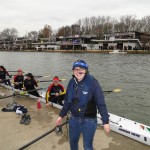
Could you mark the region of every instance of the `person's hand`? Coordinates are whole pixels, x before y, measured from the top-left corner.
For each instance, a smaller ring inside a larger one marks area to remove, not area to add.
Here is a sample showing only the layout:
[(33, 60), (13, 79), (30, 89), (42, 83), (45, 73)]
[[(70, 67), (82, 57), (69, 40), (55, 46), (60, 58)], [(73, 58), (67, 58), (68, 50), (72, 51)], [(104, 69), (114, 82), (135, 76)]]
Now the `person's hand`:
[(41, 81), (37, 80), (35, 81), (38, 83)]
[(49, 107), (50, 106), (49, 103), (46, 103), (46, 107)]
[(26, 90), (25, 86), (24, 88), (22, 88), (23, 91), (27, 91)]
[(110, 132), (110, 125), (108, 124), (104, 124), (104, 129), (107, 134)]
[(59, 96), (59, 93), (55, 93), (55, 96)]
[(2, 82), (2, 79), (0, 79), (0, 82)]
[(62, 122), (62, 117), (58, 117), (56, 121), (56, 126), (60, 125)]
[(16, 84), (14, 85), (19, 85), (19, 83), (17, 82), (13, 82)]

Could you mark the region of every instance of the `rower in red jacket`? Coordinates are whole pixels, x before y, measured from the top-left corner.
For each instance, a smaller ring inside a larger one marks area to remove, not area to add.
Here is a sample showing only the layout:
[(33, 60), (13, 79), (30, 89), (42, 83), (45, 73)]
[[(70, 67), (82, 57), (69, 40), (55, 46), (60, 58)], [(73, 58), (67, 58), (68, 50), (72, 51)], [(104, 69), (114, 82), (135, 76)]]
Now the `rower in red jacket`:
[(20, 91), (23, 87), (24, 78), (23, 71), (20, 69), (19, 68), (17, 75), (14, 76), (14, 86), (15, 84), (14, 88), (16, 89), (20, 89)]
[(53, 78), (53, 82), (49, 87), (46, 94), (46, 103), (48, 104), (49, 101), (54, 103), (58, 103), (59, 105), (63, 106), (62, 100), (63, 102), (66, 91), (64, 87), (64, 86), (59, 83), (59, 79), (58, 76), (56, 76)]

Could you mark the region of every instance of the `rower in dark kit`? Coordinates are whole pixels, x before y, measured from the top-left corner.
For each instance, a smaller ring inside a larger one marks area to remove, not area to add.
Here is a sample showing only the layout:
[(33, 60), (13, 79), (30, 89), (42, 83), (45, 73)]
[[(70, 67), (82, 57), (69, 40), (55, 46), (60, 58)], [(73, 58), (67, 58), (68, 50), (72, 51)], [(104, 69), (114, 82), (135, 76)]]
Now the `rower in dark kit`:
[(23, 87), (24, 80), (23, 71), (20, 69), (19, 68), (17, 75), (14, 76), (14, 88), (16, 89), (20, 89), (20, 91)]
[(63, 85), (59, 83), (59, 79), (58, 76), (55, 76), (53, 79), (53, 83), (49, 85), (51, 86), (48, 87), (48, 89), (46, 93), (46, 104), (49, 105), (48, 103), (49, 101), (54, 103), (58, 103), (59, 105), (63, 106), (62, 100), (63, 102), (66, 91)]
[(29, 72), (26, 76), (28, 77), (24, 80), (24, 88), (23, 89), (27, 91), (31, 91), (32, 92), (27, 92), (30, 94), (35, 96), (40, 97), (39, 93), (37, 92), (36, 87), (38, 87), (38, 85), (35, 79), (34, 80), (34, 76), (30, 73)]
[(4, 67), (5, 66), (0, 66), (0, 82), (5, 84), (11, 86), (10, 79), (6, 79), (6, 76), (9, 76), (11, 79), (11, 75), (9, 75), (9, 74)]

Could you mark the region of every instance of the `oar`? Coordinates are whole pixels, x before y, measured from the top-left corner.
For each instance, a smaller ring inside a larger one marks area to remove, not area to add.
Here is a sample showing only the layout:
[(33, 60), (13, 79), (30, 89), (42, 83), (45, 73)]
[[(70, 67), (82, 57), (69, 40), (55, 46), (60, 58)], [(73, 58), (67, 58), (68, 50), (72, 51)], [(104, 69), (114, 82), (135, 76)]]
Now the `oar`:
[(44, 78), (51, 77), (51, 75), (47, 75), (43, 76), (39, 75), (34, 75), (34, 77), (39, 78)]
[[(17, 71), (6, 71), (9, 72), (19, 72)], [(26, 73), (30, 71), (28, 71), (23, 71), (23, 73)]]
[(0, 83), (2, 82), (11, 80), (11, 78), (6, 78), (8, 79), (2, 79), (2, 81)]
[(102, 91), (105, 93), (111, 93), (112, 92), (117, 93), (122, 91), (122, 89), (117, 88), (111, 91)]
[(6, 71), (9, 72), (19, 72), (17, 71)]
[(14, 93), (11, 95), (0, 98), (1, 99), (3, 99), (11, 97), (20, 95), (24, 95), (28, 93), (29, 92), (37, 91), (45, 88), (38, 88), (40, 89), (35, 89), (27, 91), (21, 91), (18, 93)]
[(57, 127), (61, 127), (68, 123), (68, 119), (67, 121), (63, 123), (59, 126), (54, 127), (54, 128), (47, 132), (38, 137), (30, 142), (26, 144), (17, 150), (22, 150), (28, 147), (36, 142), (49, 134), (55, 131), (56, 129), (57, 131)]
[(24, 95), (34, 91), (36, 91), (44, 89), (45, 88), (38, 88), (40, 89), (35, 89), (27, 91), (20, 91), (19, 93), (20, 95)]
[[(36, 81), (39, 82), (52, 82), (54, 80), (46, 80), (44, 81)], [(61, 79), (58, 81), (65, 81), (67, 79)]]

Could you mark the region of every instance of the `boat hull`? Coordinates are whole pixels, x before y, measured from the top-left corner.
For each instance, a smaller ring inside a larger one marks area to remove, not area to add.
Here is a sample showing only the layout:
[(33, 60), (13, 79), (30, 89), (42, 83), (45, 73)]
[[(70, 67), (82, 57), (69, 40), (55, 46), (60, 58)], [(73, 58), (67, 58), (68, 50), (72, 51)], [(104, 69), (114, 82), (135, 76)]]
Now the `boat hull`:
[[(110, 117), (109, 115), (109, 121), (111, 130), (118, 133), (135, 140), (140, 142), (142, 143), (150, 146), (150, 127), (134, 121), (127, 119), (123, 117), (122, 117), (109, 113)], [(98, 113), (97, 117), (98, 121), (98, 124), (102, 124), (101, 117)]]

